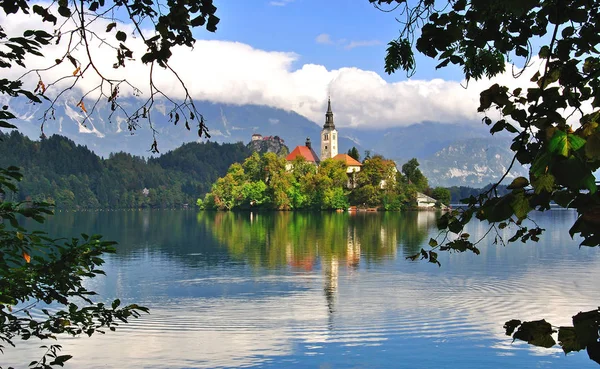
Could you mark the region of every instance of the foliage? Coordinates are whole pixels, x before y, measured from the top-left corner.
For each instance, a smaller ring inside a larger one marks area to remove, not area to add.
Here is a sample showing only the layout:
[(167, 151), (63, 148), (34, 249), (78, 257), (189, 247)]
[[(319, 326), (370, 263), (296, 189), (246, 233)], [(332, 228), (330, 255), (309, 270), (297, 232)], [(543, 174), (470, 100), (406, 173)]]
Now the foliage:
[[(90, 299), (96, 293), (83, 286), (84, 279), (93, 278), (104, 273), (100, 268), (104, 261), (101, 255), (115, 252), (114, 242), (102, 240), (100, 236), (90, 236), (83, 234), (81, 239), (61, 240), (54, 239), (39, 231), (30, 232), (20, 226), (19, 220), (25, 217), (43, 223), (45, 215), (52, 214), (50, 204), (41, 202), (13, 202), (5, 201), (0, 204), (0, 351), (7, 345), (15, 346), (15, 338), (27, 340), (31, 338), (54, 339), (63, 334), (75, 336), (83, 334), (90, 336), (96, 332), (104, 333), (105, 329), (114, 330), (122, 322), (126, 323), (130, 317), (136, 318), (148, 309), (137, 305), (122, 306), (118, 298), (109, 306), (102, 303), (95, 303)], [(54, 344), (44, 348), (41, 358), (28, 365), (33, 368), (49, 368), (53, 365), (61, 365), (70, 359), (71, 355), (57, 355), (62, 346)], [(16, 182), (23, 177), (15, 166), (0, 170), (0, 195), (6, 196), (17, 189)]]
[(590, 359), (595, 361), (600, 364), (600, 344), (599, 340), (600, 320), (600, 309), (595, 309), (590, 311), (577, 313), (572, 319), (574, 326), (568, 326), (554, 327), (549, 323), (544, 320), (522, 322), (519, 320), (513, 320), (506, 322), (504, 326), (507, 335), (512, 336), (515, 340), (518, 339), (533, 345), (548, 348), (553, 346), (557, 343), (551, 335), (558, 332), (558, 342), (565, 354), (575, 351), (586, 350)]
[(0, 134), (0, 167), (14, 165), (24, 168), (24, 178), (17, 185), (19, 192), (10, 195), (10, 200), (19, 201), (29, 199), (53, 203), (59, 209), (138, 208), (166, 208), (179, 207), (186, 203), (193, 204), (198, 195), (207, 193), (216, 179), (226, 173), (228, 167), (234, 162), (241, 161), (251, 153), (243, 144), (189, 143), (155, 158), (147, 159), (124, 153), (111, 154), (107, 159), (101, 159), (88, 149), (64, 137), (54, 135), (37, 141), (33, 141), (13, 130), (11, 134)]
[(428, 182), (426, 177), (422, 173), (419, 168), (419, 164), (416, 158), (414, 158), (405, 163), (402, 167), (402, 172), (407, 183), (409, 184), (413, 184), (417, 190), (421, 192), (428, 188)]
[[(531, 68), (536, 68), (530, 81), (517, 88), (509, 88), (496, 83), (481, 92), (478, 111), (486, 114), (483, 120), (493, 134), (504, 131), (513, 135), (511, 149), (514, 153), (513, 161), (504, 176), (487, 191), (464, 200), (466, 207), (443, 215), (438, 222), (439, 229), (445, 232), (444, 240), (453, 240), (440, 244), (431, 239), (431, 250), (422, 250), (420, 256), (438, 264), (434, 249), (458, 252), (471, 251), (479, 254), (476, 243), (462, 230), (473, 217), (490, 223), (489, 232), (494, 231), (497, 240), (504, 242), (499, 231), (511, 226), (515, 233), (507, 242), (537, 241), (543, 231), (535, 222), (527, 223), (528, 215), (532, 210), (549, 211), (551, 203), (577, 210), (577, 217), (569, 231), (571, 237), (580, 236), (582, 246), (600, 246), (600, 197), (593, 172), (600, 168), (600, 52), (600, 2), (583, 0), (524, 1), (520, 0), (494, 1), (456, 0), (440, 1), (368, 0), (380, 7), (393, 4), (403, 15), (400, 37), (390, 43), (386, 60), (386, 72), (392, 73), (401, 67), (411, 75), (415, 67), (413, 49), (439, 62), (436, 68), (442, 68), (451, 64), (462, 69), (466, 82), (495, 76), (519, 62), (512, 72), (521, 75)], [(514, 337), (545, 347), (552, 344), (548, 338), (552, 330), (545, 321), (522, 323)], [(598, 361), (598, 327), (596, 311), (595, 334), (588, 340), (579, 336), (576, 319), (573, 328), (559, 330), (565, 343), (581, 348), (587, 346), (592, 359)], [(509, 194), (499, 194), (497, 188), (516, 162), (529, 167), (529, 176), (516, 178), (508, 185)]]
[(396, 167), (394, 162), (377, 155), (365, 161), (360, 172), (347, 174), (343, 161), (328, 159), (321, 162), (318, 168), (300, 156), (290, 163), (272, 153), (266, 153), (261, 157), (258, 153), (254, 153), (241, 164), (233, 164), (226, 175), (215, 182), (210, 193), (205, 195), (204, 199), (197, 202), (204, 209), (230, 210), (235, 209), (275, 209), (280, 210), (303, 209), (318, 209), (323, 210), (344, 209), (351, 205), (378, 207), (388, 210), (399, 210), (407, 207), (411, 200), (416, 197), (416, 190), (398, 184)]
[(445, 188), (441, 187), (437, 187), (432, 190), (431, 197), (432, 197), (437, 200), (442, 204), (447, 206), (450, 205), (451, 195), (449, 190)]
[(348, 150), (347, 154), (351, 157), (358, 161), (360, 161), (360, 155), (357, 149), (353, 146), (352, 148)]
[[(514, 135), (512, 149), (515, 153), (513, 161), (530, 166), (529, 178), (516, 178), (508, 188), (512, 191), (502, 196), (495, 193), (498, 183), (481, 195), (469, 198), (465, 210), (448, 214), (440, 221), (441, 228), (460, 234), (465, 224), (474, 217), (494, 223), (516, 225), (515, 236), (508, 241), (536, 239), (543, 230), (534, 225), (530, 230), (523, 222), (531, 210), (549, 210), (551, 202), (577, 210), (579, 216), (570, 230), (571, 235), (579, 234), (583, 238), (582, 245), (593, 246), (600, 244), (600, 200), (593, 172), (600, 167), (599, 141), (600, 127), (597, 122), (600, 112), (600, 101), (597, 97), (600, 90), (600, 59), (598, 55), (600, 3), (582, 0), (485, 2), (461, 0), (448, 2), (447, 6), (439, 9), (433, 1), (421, 1), (411, 5), (404, 0), (369, 0), (379, 5), (396, 3), (405, 9), (406, 20), (401, 31), (400, 41), (414, 42), (417, 51), (440, 61), (438, 69), (451, 64), (462, 67), (466, 81), (494, 76), (504, 71), (508, 62), (524, 58), (526, 65), (536, 55), (541, 62), (541, 67), (531, 79), (532, 84), (512, 90), (496, 84), (481, 92), (479, 112), (494, 110), (502, 116), (496, 121), (486, 116), (482, 121), (491, 126), (490, 133), (506, 131)], [(394, 47), (389, 49), (390, 73), (401, 67), (410, 72), (414, 66), (406, 60), (413, 57), (412, 49)], [(541, 45), (535, 51), (531, 45)]]

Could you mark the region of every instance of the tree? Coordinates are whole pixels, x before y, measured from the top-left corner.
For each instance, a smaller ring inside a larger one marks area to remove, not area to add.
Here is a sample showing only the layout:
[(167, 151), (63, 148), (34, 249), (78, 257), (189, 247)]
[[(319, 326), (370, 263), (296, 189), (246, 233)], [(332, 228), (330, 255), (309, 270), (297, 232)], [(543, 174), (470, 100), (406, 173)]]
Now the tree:
[[(483, 122), (489, 126), (492, 134), (505, 131), (513, 135), (513, 160), (505, 175), (485, 193), (466, 199), (467, 208), (446, 213), (438, 222), (439, 229), (460, 235), (439, 246), (435, 240), (430, 243), (434, 249), (462, 252), (468, 250), (479, 253), (475, 245), (463, 231), (464, 227), (473, 217), (490, 222), (490, 230), (500, 237), (498, 230), (511, 226), (516, 232), (507, 242), (537, 240), (543, 231), (534, 222), (526, 223), (531, 210), (549, 211), (551, 202), (563, 207), (575, 209), (579, 215), (568, 232), (573, 236), (578, 233), (583, 239), (581, 246), (599, 246), (600, 239), (600, 197), (593, 172), (600, 168), (600, 60), (598, 48), (600, 41), (600, 2), (583, 0), (509, 0), (500, 2), (475, 0), (452, 0), (437, 2), (430, 0), (411, 2), (404, 0), (368, 0), (380, 8), (392, 4), (402, 14), (400, 36), (389, 44), (384, 64), (387, 74), (403, 68), (410, 76), (416, 69), (413, 47), (425, 56), (440, 61), (436, 68), (444, 68), (451, 64), (463, 69), (466, 83), (486, 77), (490, 78), (504, 72), (511, 63), (518, 75), (534, 67), (532, 82), (513, 89), (495, 83), (481, 93), (478, 111), (486, 113)], [(563, 343), (564, 351), (587, 348), (591, 358), (599, 362), (600, 350), (598, 343), (598, 310), (586, 315), (583, 332), (581, 320), (573, 318), (574, 328)], [(529, 178), (519, 177), (510, 182), (508, 194), (500, 195), (495, 191), (515, 163), (529, 166)], [(539, 343), (529, 333), (541, 325), (523, 324), (513, 337)], [(436, 253), (432, 249), (415, 256), (437, 263)], [(512, 324), (511, 335), (517, 325)], [(487, 115), (491, 111), (494, 117)]]
[(446, 188), (442, 187), (435, 187), (432, 191), (432, 197), (437, 200), (442, 204), (447, 206), (450, 204), (451, 198), (450, 190)]
[[(25, 68), (23, 75), (15, 79), (4, 78), (0, 80), (0, 92), (12, 98), (25, 98), (34, 103), (49, 102), (42, 121), (53, 117), (54, 104), (68, 91), (81, 84), (83, 78), (98, 84), (81, 95), (77, 107), (88, 117), (95, 112), (97, 104), (102, 101), (109, 104), (113, 113), (118, 112), (125, 115), (128, 129), (133, 132), (145, 120), (155, 134), (152, 118), (156, 101), (162, 99), (171, 104), (170, 116), (173, 123), (184, 122), (187, 129), (191, 129), (190, 122), (197, 127), (198, 135), (209, 137), (203, 117), (197, 110), (182, 80), (169, 64), (173, 49), (178, 46), (192, 47), (194, 42), (192, 31), (193, 27), (204, 26), (213, 33), (219, 20), (212, 0), (198, 0), (163, 3), (154, 0), (108, 1), (101, 0), (59, 1), (50, 5), (36, 4), (31, 7), (26, 0), (2, 1), (0, 5), (7, 17), (17, 13), (30, 14), (39, 21), (39, 28), (26, 30), (21, 34), (9, 34), (0, 26), (0, 41), (4, 47), (0, 52), (0, 67), (7, 72)], [(95, 293), (83, 287), (82, 280), (102, 274), (103, 254), (114, 252), (113, 243), (101, 240), (99, 236), (82, 235), (82, 240), (55, 240), (42, 233), (27, 231), (18, 224), (19, 215), (43, 222), (45, 214), (51, 214), (50, 204), (41, 202), (17, 202), (5, 201), (0, 203), (0, 348), (14, 344), (15, 337), (25, 339), (35, 337), (42, 339), (56, 338), (60, 334), (89, 335), (107, 328), (113, 331), (119, 323), (148, 310), (135, 304), (120, 308), (120, 301), (116, 300), (109, 306), (94, 304), (90, 298)], [(120, 96), (124, 90), (139, 97), (141, 90), (124, 78), (112, 76), (104, 65), (99, 65), (94, 57), (99, 46), (116, 55), (113, 71), (138, 60), (149, 67), (149, 86), (145, 99), (133, 111), (120, 104)], [(174, 75), (184, 91), (184, 101), (176, 102), (158, 88), (153, 79), (158, 66)], [(23, 177), (17, 168), (11, 166), (0, 169), (0, 202), (17, 189), (15, 183)], [(71, 355), (59, 355), (60, 346), (52, 344), (38, 361), (28, 365), (35, 368), (49, 368), (53, 365), (63, 365)], [(34, 57), (44, 57), (43, 53), (50, 45), (63, 49), (56, 59), (50, 58), (46, 67), (27, 70), (26, 64)], [(10, 102), (0, 110), (0, 128), (18, 128), (10, 122), (17, 117), (10, 110)], [(69, 63), (73, 71), (53, 80), (48, 72)], [(42, 302), (59, 306), (58, 312), (41, 309), (42, 314), (30, 314)], [(147, 52), (134, 58), (132, 39), (142, 41)], [(53, 34), (45, 32), (43, 22), (55, 27)], [(64, 193), (67, 199), (90, 194)], [(116, 20), (127, 18), (133, 30)], [(150, 150), (158, 153), (158, 145), (155, 137)], [(169, 196), (176, 202), (178, 193)], [(146, 31), (151, 23), (155, 29)], [(45, 136), (42, 122), (41, 135)]]
[(408, 184), (413, 184), (417, 191), (423, 191), (428, 188), (428, 182), (426, 177), (422, 173), (419, 168), (419, 164), (416, 158), (414, 158), (405, 163), (402, 167), (402, 173), (404, 174), (404, 178)]
[(357, 149), (353, 146), (351, 149), (349, 149), (347, 154), (351, 157), (358, 161), (360, 161), (360, 155)]

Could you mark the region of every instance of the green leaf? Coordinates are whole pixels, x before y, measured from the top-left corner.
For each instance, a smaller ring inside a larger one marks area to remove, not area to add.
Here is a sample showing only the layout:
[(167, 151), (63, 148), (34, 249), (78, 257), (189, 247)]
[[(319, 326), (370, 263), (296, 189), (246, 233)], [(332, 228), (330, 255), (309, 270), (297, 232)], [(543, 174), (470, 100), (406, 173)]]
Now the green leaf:
[(516, 177), (512, 182), (507, 188), (510, 189), (520, 189), (525, 187), (529, 185), (529, 181), (526, 178), (522, 177)]
[(549, 144), (549, 148), (550, 152), (557, 153), (563, 156), (567, 157), (569, 152), (568, 148), (568, 144), (567, 135), (564, 131), (556, 130)]
[(554, 188), (555, 180), (554, 176), (551, 174), (543, 174), (539, 176), (533, 182), (534, 189), (536, 194), (540, 194), (542, 192), (552, 192)]
[(515, 195), (514, 199), (510, 204), (513, 211), (515, 215), (521, 220), (526, 218), (527, 214), (532, 210), (529, 201), (524, 192), (520, 192)]

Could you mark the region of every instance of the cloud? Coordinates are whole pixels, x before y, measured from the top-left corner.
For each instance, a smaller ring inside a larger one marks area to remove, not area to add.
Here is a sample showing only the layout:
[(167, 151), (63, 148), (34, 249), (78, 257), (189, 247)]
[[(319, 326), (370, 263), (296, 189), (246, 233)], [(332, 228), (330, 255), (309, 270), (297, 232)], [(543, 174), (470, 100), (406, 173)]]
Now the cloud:
[(320, 33), (315, 39), (316, 44), (332, 45), (336, 45), (343, 46), (345, 50), (350, 50), (359, 47), (365, 47), (381, 45), (383, 43), (378, 40), (355, 40), (348, 42), (348, 40), (344, 38), (335, 40), (333, 40), (329, 34), (325, 33)]
[(285, 6), (291, 3), (296, 0), (282, 0), (278, 1), (271, 1), (270, 0), (269, 5), (274, 6)]
[[(181, 47), (174, 48), (170, 64), (180, 75), (194, 99), (231, 104), (258, 104), (296, 112), (320, 124), (326, 107), (327, 96), (331, 96), (337, 126), (371, 129), (408, 125), (425, 121), (448, 123), (480, 122), (482, 116), (476, 112), (479, 102), (479, 92), (488, 87), (495, 81), (506, 84), (512, 89), (528, 80), (536, 68), (531, 68), (530, 73), (515, 81), (510, 71), (494, 79), (470, 83), (466, 89), (458, 82), (439, 79), (388, 82), (375, 72), (350, 66), (331, 70), (322, 65), (307, 63), (296, 68), (293, 64), (299, 60), (299, 55), (285, 51), (265, 51), (237, 42), (198, 40), (192, 50)], [(135, 61), (129, 61), (126, 68), (116, 70), (112, 68), (115, 58), (114, 50), (98, 46), (96, 38), (92, 39), (95, 63), (103, 73), (116, 79), (126, 78), (143, 92), (146, 99), (150, 67), (140, 64), (139, 59), (146, 49), (140, 38), (129, 37), (127, 44), (134, 52)], [(173, 97), (183, 97), (184, 92), (172, 74), (158, 67), (153, 81), (167, 94)], [(8, 35), (38, 25), (38, 21), (20, 14), (11, 16), (11, 22), (7, 22), (4, 16), (0, 16), (1, 23)], [(33, 58), (28, 61), (28, 67), (45, 68), (64, 52), (58, 45), (44, 48), (45, 58)], [(40, 74), (45, 83), (73, 73), (73, 66), (66, 60), (56, 68)], [(100, 80), (88, 72), (76, 87), (83, 93), (95, 88)], [(17, 78), (25, 71), (17, 66), (4, 71), (4, 78)], [(25, 80), (26, 88), (33, 89), (39, 81), (36, 76)], [(106, 25), (97, 21), (98, 34), (105, 34)], [(122, 88), (119, 93), (123, 96), (132, 95), (132, 89)], [(119, 25), (120, 29), (132, 35), (131, 27)], [(81, 49), (76, 57), (85, 62), (86, 57)]]
[(346, 47), (344, 48), (349, 50), (358, 47), (365, 47), (381, 45), (382, 43), (381, 41), (377, 40), (366, 40), (364, 41), (352, 41), (345, 46)]
[(323, 34), (320, 34), (316, 37), (315, 42), (319, 44), (333, 44), (333, 42), (329, 34), (321, 33)]

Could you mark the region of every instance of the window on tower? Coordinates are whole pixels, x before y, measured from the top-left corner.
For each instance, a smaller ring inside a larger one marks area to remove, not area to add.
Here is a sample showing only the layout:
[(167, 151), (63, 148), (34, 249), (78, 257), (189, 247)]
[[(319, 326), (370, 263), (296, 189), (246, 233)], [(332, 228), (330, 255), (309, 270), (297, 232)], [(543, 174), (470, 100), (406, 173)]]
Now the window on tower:
[(327, 150), (327, 146), (325, 146), (325, 150)]
[(324, 140), (328, 140), (328, 134), (325, 134), (324, 136)]
[(332, 136), (333, 141), (334, 140), (336, 139), (336, 138), (334, 133)]

